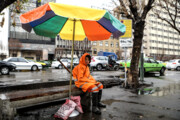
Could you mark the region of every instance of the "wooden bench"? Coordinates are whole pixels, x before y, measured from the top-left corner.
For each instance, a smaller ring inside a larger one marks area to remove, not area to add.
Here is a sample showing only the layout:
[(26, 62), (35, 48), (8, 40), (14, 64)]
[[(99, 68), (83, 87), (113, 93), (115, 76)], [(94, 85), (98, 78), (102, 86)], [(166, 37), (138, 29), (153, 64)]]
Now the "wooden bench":
[[(14, 91), (9, 92), (1, 94), (0, 95), (0, 120), (8, 119), (9, 120), (13, 119), (17, 112), (16, 109), (20, 107), (24, 107), (37, 104), (40, 103), (57, 100), (64, 98), (68, 98), (69, 94), (69, 85), (67, 85), (65, 86), (53, 87), (49, 88), (43, 88), (30, 90)], [(82, 95), (84, 96), (85, 94), (78, 88), (73, 85), (72, 88), (72, 95), (75, 96)], [(84, 97), (86, 97), (85, 99), (82, 97), (80, 98), (84, 99), (82, 103), (84, 105), (91, 104), (89, 103), (85, 103), (83, 102), (87, 102), (87, 95)], [(90, 99), (89, 100), (90, 102)]]
[[(25, 89), (25, 87), (28, 87), (28, 85), (20, 86), (18, 86), (18, 88), (13, 87), (13, 89), (7, 88), (9, 89), (6, 89), (10, 91), (6, 92), (2, 90), (1, 89), (0, 96), (0, 120), (9, 120), (13, 119), (17, 112), (17, 108), (32, 106), (40, 103), (44, 103), (53, 101), (61, 99), (68, 98), (69, 94), (69, 85), (63, 85), (67, 82), (63, 82), (63, 84), (58, 83), (60, 84), (57, 86), (53, 86), (54, 84), (53, 82), (52, 86), (47, 86), (44, 82), (42, 86), (38, 88), (38, 84), (36, 87), (31, 87), (33, 86), (29, 85), (29, 88)], [(83, 93), (82, 90), (72, 85), (72, 96), (77, 96), (81, 95), (81, 104), (86, 107), (88, 111), (91, 110), (91, 94), (89, 93)], [(101, 81), (105, 88), (108, 87), (114, 86), (120, 84), (119, 80), (113, 80), (109, 78), (101, 80), (98, 81)]]

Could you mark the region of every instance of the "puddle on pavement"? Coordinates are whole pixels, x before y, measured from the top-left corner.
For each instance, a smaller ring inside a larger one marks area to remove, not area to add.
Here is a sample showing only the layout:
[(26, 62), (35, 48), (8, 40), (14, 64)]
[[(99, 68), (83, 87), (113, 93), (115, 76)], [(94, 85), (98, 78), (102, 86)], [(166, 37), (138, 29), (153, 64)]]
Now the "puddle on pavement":
[(140, 95), (145, 95), (160, 96), (165, 96), (171, 94), (175, 94), (177, 90), (180, 90), (180, 84), (171, 84), (165, 87), (159, 88), (161, 87), (154, 87), (156, 88), (151, 87), (147, 88), (143, 88), (139, 89), (137, 94)]

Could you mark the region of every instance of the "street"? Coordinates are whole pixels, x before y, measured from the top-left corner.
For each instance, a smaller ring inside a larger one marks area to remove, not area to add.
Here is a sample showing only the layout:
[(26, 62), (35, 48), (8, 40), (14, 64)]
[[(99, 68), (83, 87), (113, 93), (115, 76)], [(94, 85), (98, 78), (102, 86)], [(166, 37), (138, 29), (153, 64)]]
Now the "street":
[[(117, 86), (109, 88), (103, 90), (102, 102), (107, 105), (107, 109), (101, 109), (103, 115), (96, 115), (89, 112), (86, 112), (74, 118), (69, 118), (69, 120), (77, 120), (75, 119), (82, 120), (86, 119), (89, 120), (126, 120), (143, 119), (156, 120), (160, 119), (167, 120), (178, 120), (180, 117), (180, 95), (179, 97), (180, 91), (180, 72), (176, 71), (166, 71), (165, 76), (159, 76), (159, 73), (152, 73), (146, 74), (145, 78), (145, 82), (153, 85), (149, 87), (154, 91), (150, 94), (144, 93), (134, 92), (134, 90), (126, 89)], [(24, 84), (30, 82), (34, 82), (32, 83), (39, 82), (51, 81), (62, 80), (66, 80), (69, 78), (69, 74), (63, 69), (47, 69), (42, 71), (34, 72), (29, 71), (23, 72), (13, 72), (9, 75), (0, 76), (1, 77), (0, 82), (1, 86), (3, 85), (18, 84)], [(20, 113), (14, 118), (17, 120), (45, 120), (54, 119), (53, 115), (63, 103), (58, 103), (60, 104), (51, 105), (38, 108), (31, 110), (24, 111)], [(114, 76), (120, 76), (122, 77), (124, 73), (120, 71), (95, 71), (91, 74), (95, 76), (95, 78), (101, 76), (105, 77)]]

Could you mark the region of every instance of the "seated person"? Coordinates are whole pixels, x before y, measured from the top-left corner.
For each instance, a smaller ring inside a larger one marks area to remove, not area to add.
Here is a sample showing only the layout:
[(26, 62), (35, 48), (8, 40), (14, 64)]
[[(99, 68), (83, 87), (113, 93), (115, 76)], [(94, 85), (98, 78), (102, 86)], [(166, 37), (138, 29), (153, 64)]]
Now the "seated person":
[(73, 70), (73, 78), (76, 79), (75, 84), (78, 88), (81, 88), (83, 92), (92, 92), (92, 101), (93, 105), (92, 112), (94, 112), (96, 114), (101, 114), (101, 112), (99, 108), (97, 107), (105, 107), (107, 106), (100, 102), (101, 100), (103, 86), (102, 83), (96, 81), (90, 74), (89, 68), (88, 66), (89, 62), (90, 64), (91, 58), (90, 54), (86, 53), (81, 57), (79, 64), (79, 65), (76, 66)]

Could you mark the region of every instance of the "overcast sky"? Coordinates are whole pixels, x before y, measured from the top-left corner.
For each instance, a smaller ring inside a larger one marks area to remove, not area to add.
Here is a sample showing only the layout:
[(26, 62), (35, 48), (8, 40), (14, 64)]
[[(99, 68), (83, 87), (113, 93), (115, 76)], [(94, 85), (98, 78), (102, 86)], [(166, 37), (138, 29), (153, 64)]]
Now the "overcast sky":
[(90, 7), (94, 8), (98, 8), (101, 9), (105, 8), (109, 8), (109, 5), (110, 7), (112, 3), (111, 2), (110, 4), (111, 0), (56, 0), (57, 3), (60, 3), (74, 5), (79, 6), (92, 8)]

